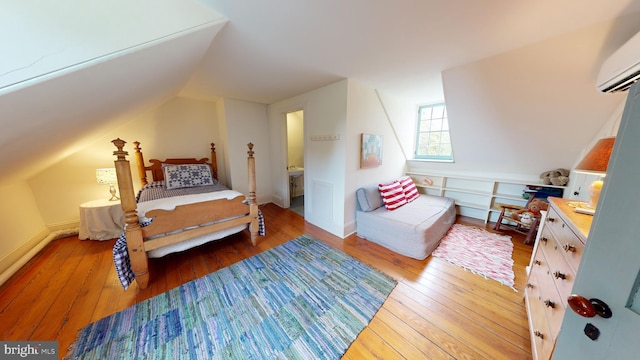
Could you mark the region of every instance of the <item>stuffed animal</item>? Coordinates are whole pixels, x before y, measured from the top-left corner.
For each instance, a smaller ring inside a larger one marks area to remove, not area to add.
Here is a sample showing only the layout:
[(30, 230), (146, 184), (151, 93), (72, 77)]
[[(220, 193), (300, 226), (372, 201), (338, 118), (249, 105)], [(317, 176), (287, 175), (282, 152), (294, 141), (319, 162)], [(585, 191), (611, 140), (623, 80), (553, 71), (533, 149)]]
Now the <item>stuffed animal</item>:
[(526, 209), (518, 210), (511, 213), (511, 217), (516, 220), (526, 222), (522, 220), (522, 215), (528, 213), (525, 217), (529, 217), (532, 222), (533, 217), (538, 216), (541, 210), (547, 210), (549, 206), (547, 202), (540, 199), (533, 198), (529, 203)]
[(533, 213), (529, 212), (525, 212), (521, 214), (520, 215), (520, 222), (521, 222), (528, 225), (532, 223), (533, 221)]
[(569, 170), (560, 168), (548, 171), (541, 173), (540, 178), (543, 184), (548, 185), (564, 186), (568, 183), (569, 179)]

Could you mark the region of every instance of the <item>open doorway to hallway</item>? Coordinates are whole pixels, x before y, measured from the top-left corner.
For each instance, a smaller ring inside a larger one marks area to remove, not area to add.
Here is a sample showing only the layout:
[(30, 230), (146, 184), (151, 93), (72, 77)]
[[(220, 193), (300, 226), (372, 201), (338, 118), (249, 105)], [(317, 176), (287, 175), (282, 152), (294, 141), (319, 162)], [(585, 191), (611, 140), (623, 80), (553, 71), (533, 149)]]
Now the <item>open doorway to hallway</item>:
[(304, 115), (303, 110), (286, 113), (287, 143), (287, 170), (288, 174), (290, 205), (289, 209), (304, 217), (304, 137)]

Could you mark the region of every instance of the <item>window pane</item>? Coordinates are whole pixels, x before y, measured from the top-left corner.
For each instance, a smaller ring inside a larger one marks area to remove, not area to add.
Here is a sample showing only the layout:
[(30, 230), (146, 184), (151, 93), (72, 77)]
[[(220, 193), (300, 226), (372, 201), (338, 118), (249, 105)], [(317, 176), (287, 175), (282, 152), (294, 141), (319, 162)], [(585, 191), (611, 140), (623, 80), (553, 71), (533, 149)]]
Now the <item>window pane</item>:
[(431, 125), (430, 131), (441, 131), (442, 129), (442, 120), (440, 119), (436, 119), (438, 120), (432, 120)]
[(431, 114), (432, 112), (431, 108), (425, 108), (421, 110), (421, 120), (427, 120), (432, 118)]
[(444, 117), (444, 106), (436, 106), (432, 108), (432, 118), (436, 119), (440, 119)]
[(418, 112), (418, 122), (416, 138), (416, 152), (415, 157), (420, 159), (443, 160), (453, 160), (451, 141), (449, 133), (449, 128), (445, 104), (436, 104), (432, 105), (419, 107)]
[(446, 156), (450, 156), (451, 152), (451, 145), (449, 144), (441, 144), (440, 147), (439, 155)]

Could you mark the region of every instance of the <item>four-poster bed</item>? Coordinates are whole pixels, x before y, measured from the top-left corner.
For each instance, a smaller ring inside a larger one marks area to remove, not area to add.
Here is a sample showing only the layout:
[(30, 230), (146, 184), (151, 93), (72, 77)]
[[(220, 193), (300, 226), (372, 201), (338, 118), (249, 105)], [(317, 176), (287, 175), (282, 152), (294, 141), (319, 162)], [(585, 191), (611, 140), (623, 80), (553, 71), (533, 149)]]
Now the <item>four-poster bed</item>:
[[(167, 159), (163, 161), (155, 159), (150, 160), (151, 166), (145, 166), (139, 142), (134, 142), (138, 174), (140, 178), (142, 188), (137, 197), (134, 192), (129, 159), (125, 159), (129, 153), (123, 149), (126, 142), (118, 138), (112, 141), (117, 150), (112, 153), (116, 156), (115, 164), (121, 201), (125, 222), (125, 232), (114, 248), (114, 258), (120, 279), (126, 289), (131, 279), (125, 283), (119, 265), (120, 257), (129, 258), (122, 261), (125, 267), (130, 268), (139, 288), (145, 288), (149, 282), (148, 257), (160, 257), (172, 252), (181, 251), (214, 240), (219, 239), (248, 228), (251, 235), (251, 242), (255, 247), (258, 234), (264, 231), (256, 199), (255, 161), (252, 143), (248, 144), (248, 164), (249, 194), (246, 196), (236, 191), (228, 189), (217, 181), (217, 165), (214, 143), (211, 144), (211, 163), (207, 159), (183, 158)], [(148, 199), (144, 191), (165, 193), (161, 195), (153, 194)], [(151, 172), (153, 182), (149, 183), (147, 179), (147, 172)], [(123, 248), (126, 249), (125, 254), (119, 253)]]

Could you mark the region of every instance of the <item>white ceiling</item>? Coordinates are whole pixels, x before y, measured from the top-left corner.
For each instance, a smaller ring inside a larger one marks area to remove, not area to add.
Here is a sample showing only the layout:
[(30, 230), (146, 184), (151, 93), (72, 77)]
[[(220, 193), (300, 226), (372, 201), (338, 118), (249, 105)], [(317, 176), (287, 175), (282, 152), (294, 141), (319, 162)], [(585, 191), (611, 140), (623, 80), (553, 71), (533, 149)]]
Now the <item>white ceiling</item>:
[[(106, 6), (104, 1), (60, 2), (56, 0), (0, 0), (0, 44), (4, 50), (0, 62), (0, 152), (13, 155), (0, 156), (0, 180), (8, 177), (25, 178), (85, 146), (102, 130), (126, 122), (128, 114), (157, 106), (177, 95), (203, 99), (230, 98), (270, 104), (346, 78), (355, 79), (384, 93), (419, 104), (443, 100), (441, 71), (470, 63), (625, 15), (640, 11), (640, 0), (234, 0), (110, 0)], [(194, 30), (216, 22), (221, 15), (228, 20), (218, 33)]]
[(181, 94), (199, 98), (227, 97), (263, 103), (272, 103), (333, 82), (342, 78), (353, 78), (384, 92), (419, 103), (443, 100), (440, 71), (468, 63), (640, 10), (640, 1), (624, 0), (404, 0), (400, 1), (384, 0), (200, 0), (230, 21), (216, 37), (205, 58)]

